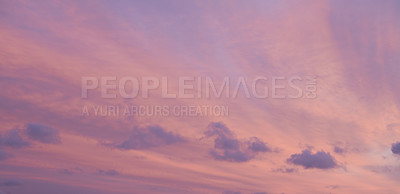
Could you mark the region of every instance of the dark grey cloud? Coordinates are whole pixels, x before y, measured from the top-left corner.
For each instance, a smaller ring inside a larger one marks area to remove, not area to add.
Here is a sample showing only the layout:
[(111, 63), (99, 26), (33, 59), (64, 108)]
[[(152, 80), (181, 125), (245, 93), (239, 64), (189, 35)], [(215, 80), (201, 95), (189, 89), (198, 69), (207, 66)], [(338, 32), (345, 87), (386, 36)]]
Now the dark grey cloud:
[(0, 161), (6, 160), (7, 159), (13, 156), (13, 155), (6, 152), (2, 150), (0, 150)]
[(166, 130), (159, 126), (155, 125), (156, 126), (148, 126), (143, 128), (135, 127), (132, 133), (128, 139), (119, 144), (113, 145), (115, 147), (126, 150), (133, 149), (137, 150), (150, 148), (165, 145), (173, 144), (179, 142), (183, 142), (184, 138), (177, 134), (175, 134), (171, 132), (166, 131)]
[(38, 141), (42, 143), (49, 144), (56, 144), (61, 143), (61, 139), (59, 135), (59, 132), (51, 127), (40, 124), (27, 124), (26, 126), (26, 130), (25, 130), (27, 135), (31, 140)]
[(391, 151), (395, 154), (400, 154), (400, 142), (397, 142), (392, 144)]
[(329, 152), (320, 151), (314, 154), (309, 150), (303, 150), (302, 153), (298, 154), (294, 154), (290, 156), (291, 157), (287, 159), (287, 162), (298, 165), (300, 165), (307, 169), (309, 168), (313, 168), (326, 169), (333, 168), (337, 166), (337, 164), (333, 156), (331, 156)]
[(17, 180), (13, 180), (12, 179), (8, 180), (5, 180), (0, 183), (0, 185), (5, 186), (17, 186), (21, 185), (21, 182)]
[(21, 135), (21, 130), (17, 129), (13, 129), (8, 131), (2, 136), (0, 136), (0, 145), (9, 147), (14, 148), (21, 148), (30, 146), (30, 143), (24, 140)]
[(213, 122), (208, 125), (207, 130), (204, 134), (208, 138), (215, 137), (214, 142), (214, 148), (209, 151), (210, 154), (214, 159), (227, 161), (232, 162), (245, 162), (255, 157), (258, 153), (263, 152), (270, 152), (271, 150), (263, 141), (256, 137), (253, 137), (248, 140), (241, 141), (237, 139), (230, 129), (227, 126), (220, 122)]
[(115, 170), (112, 169), (108, 170), (102, 170), (100, 169), (96, 172), (99, 174), (109, 176), (116, 176), (121, 174)]

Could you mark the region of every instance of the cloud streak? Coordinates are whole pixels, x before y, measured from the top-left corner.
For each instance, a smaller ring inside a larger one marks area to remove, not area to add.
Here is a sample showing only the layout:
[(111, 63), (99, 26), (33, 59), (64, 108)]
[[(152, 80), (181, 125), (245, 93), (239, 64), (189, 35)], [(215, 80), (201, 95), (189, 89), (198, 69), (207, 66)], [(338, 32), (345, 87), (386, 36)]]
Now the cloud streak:
[(118, 144), (112, 144), (112, 146), (123, 150), (139, 150), (157, 147), (165, 145), (169, 145), (185, 141), (185, 139), (181, 136), (172, 132), (166, 130), (160, 126), (156, 125), (141, 127), (134, 127), (134, 128), (131, 134), (127, 139), (122, 142)]
[(9, 180), (2, 181), (0, 184), (0, 185), (7, 186), (20, 186), (22, 183), (18, 180), (9, 179)]

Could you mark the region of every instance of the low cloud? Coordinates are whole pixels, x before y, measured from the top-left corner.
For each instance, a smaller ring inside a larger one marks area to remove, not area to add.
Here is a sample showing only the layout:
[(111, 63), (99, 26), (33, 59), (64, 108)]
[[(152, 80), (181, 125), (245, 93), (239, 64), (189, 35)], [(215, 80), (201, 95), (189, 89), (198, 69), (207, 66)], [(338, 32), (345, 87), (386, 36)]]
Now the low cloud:
[(128, 139), (119, 144), (113, 145), (114, 147), (125, 150), (131, 150), (129, 149), (139, 150), (144, 149), (161, 146), (164, 145), (168, 145), (184, 141), (184, 138), (177, 134), (167, 131), (163, 128), (159, 126), (155, 125), (156, 126), (148, 126), (143, 128), (135, 127), (132, 133)]
[(27, 124), (26, 127), (26, 133), (29, 139), (43, 143), (48, 144), (57, 144), (61, 143), (61, 138), (60, 140), (59, 132), (51, 127), (40, 124)]
[(392, 153), (396, 154), (400, 154), (400, 142), (395, 142), (397, 143), (393, 143), (391, 149)]
[(214, 148), (210, 150), (210, 154), (214, 159), (227, 161), (232, 162), (245, 162), (255, 157), (258, 153), (265, 152), (270, 152), (271, 150), (263, 141), (256, 137), (241, 141), (237, 139), (233, 133), (227, 126), (220, 122), (213, 122), (208, 125), (207, 131), (204, 133), (207, 138), (215, 137), (214, 142)]
[(14, 148), (18, 148), (29, 147), (30, 145), (30, 143), (24, 140), (21, 135), (21, 130), (17, 129), (14, 129), (7, 131), (4, 135), (0, 135), (0, 145), (3, 146)]
[(300, 165), (307, 169), (312, 168), (324, 169), (328, 169), (333, 168), (337, 166), (337, 164), (333, 156), (331, 156), (329, 152), (320, 151), (314, 154), (309, 150), (303, 150), (302, 153), (298, 154), (294, 154), (290, 156), (291, 157), (287, 159), (287, 162), (298, 165)]

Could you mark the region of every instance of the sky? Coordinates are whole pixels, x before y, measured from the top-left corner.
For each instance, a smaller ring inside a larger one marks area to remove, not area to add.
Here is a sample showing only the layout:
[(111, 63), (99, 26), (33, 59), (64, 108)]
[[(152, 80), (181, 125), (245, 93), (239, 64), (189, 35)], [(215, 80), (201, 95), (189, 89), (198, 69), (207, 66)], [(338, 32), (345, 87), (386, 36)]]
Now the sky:
[[(187, 1), (181, 0), (121, 1), (14, 1), (0, 0), (0, 194), (37, 193), (43, 194), (64, 193), (106, 194), (111, 193), (175, 193), (268, 194), (344, 193), (385, 194), (400, 193), (400, 2), (393, 0), (382, 1), (376, 0), (313, 0)], [(217, 90), (224, 85), (224, 78), (229, 79), (228, 92), (216, 95), (206, 82), (212, 80)], [(123, 112), (127, 106), (129, 110), (142, 107), (143, 114), (113, 114)], [(225, 108), (229, 114), (218, 114), (214, 107)], [(125, 97), (137, 90), (139, 95)], [(185, 109), (195, 108), (191, 115)], [(267, 90), (268, 96), (258, 96)], [(214, 110), (208, 113), (204, 107)]]

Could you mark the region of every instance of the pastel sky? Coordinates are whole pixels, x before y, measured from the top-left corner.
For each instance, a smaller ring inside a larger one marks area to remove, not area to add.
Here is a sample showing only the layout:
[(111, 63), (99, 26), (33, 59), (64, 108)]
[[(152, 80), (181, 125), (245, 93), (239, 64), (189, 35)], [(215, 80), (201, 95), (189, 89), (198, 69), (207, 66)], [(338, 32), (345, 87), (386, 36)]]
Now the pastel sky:
[[(276, 194), (341, 193), (388, 194), (400, 193), (400, 0), (338, 0), (334, 1), (314, 0), (187, 1), (182, 0), (122, 1), (18, 1), (0, 0), (0, 194), (36, 193), (45, 194), (94, 193), (169, 193)], [(178, 92), (178, 81), (181, 76), (210, 77), (220, 85), (224, 77), (253, 79), (258, 76), (267, 76), (266, 85), (271, 86), (272, 77), (299, 77), (304, 79), (297, 83), (305, 90), (304, 78), (310, 76), (316, 79), (317, 94), (316, 98), (247, 98), (242, 90), (237, 97), (187, 98), (164, 99), (160, 88), (150, 91), (149, 97), (123, 98), (119, 95), (112, 99), (102, 98), (100, 87), (88, 92), (88, 98), (82, 98), (82, 76), (100, 79), (105, 76), (126, 77), (168, 77), (170, 93)], [(229, 107), (229, 115), (177, 116), (146, 115), (130, 117), (115, 116), (83, 115), (83, 107), (110, 106), (206, 106), (223, 105)]]

